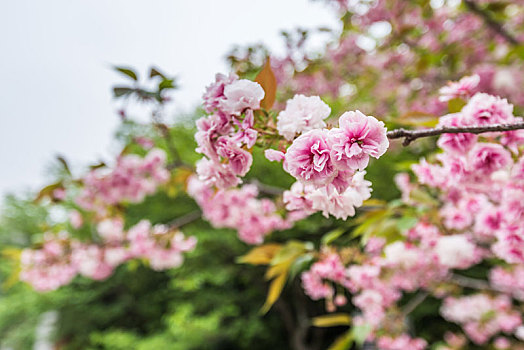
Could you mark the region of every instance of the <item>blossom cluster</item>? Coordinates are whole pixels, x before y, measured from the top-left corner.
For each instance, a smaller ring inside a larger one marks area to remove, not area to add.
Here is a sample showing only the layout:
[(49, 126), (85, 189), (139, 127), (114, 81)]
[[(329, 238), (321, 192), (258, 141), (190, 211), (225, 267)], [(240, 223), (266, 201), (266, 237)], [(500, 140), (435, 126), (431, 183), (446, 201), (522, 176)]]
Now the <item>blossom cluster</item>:
[(263, 242), (265, 236), (273, 231), (286, 229), (291, 227), (290, 223), (277, 213), (277, 209), (273, 201), (267, 198), (258, 199), (258, 188), (254, 185), (245, 185), (237, 189), (232, 189), (220, 190), (216, 193), (207, 185), (195, 176), (189, 177), (187, 190), (188, 194), (194, 198), (201, 208), (203, 212), (203, 217), (211, 223), (215, 228), (229, 228), (236, 229), (241, 240), (249, 244), (259, 244)]
[[(371, 196), (371, 183), (363, 179), (370, 157), (378, 158), (384, 154), (389, 144), (384, 123), (371, 116), (367, 116), (359, 111), (345, 112), (338, 120), (338, 127), (328, 128), (325, 120), (331, 114), (331, 108), (317, 96), (296, 95), (286, 103), (286, 108), (277, 114), (276, 133), (270, 132), (279, 145), (279, 149), (266, 148), (265, 155), (271, 161), (282, 161), (284, 170), (298, 181), (282, 194), (285, 208), (280, 208), (269, 199), (257, 199), (258, 192), (254, 186), (249, 185), (236, 189), (230, 189), (241, 183), (240, 177), (244, 176), (252, 165), (252, 156), (249, 150), (256, 143), (258, 135), (271, 129), (272, 120), (263, 118), (255, 127), (254, 113), (259, 107), (265, 91), (258, 84), (232, 75), (228, 77), (218, 74), (215, 82), (208, 87), (203, 97), (204, 110), (212, 114), (197, 121), (198, 132), (194, 135), (198, 145), (197, 151), (206, 156), (197, 163), (196, 172), (198, 177), (189, 182), (188, 191), (203, 209), (204, 217), (216, 227), (225, 227), (237, 229), (242, 240), (252, 244), (262, 243), (263, 237), (272, 231), (291, 227), (293, 222), (319, 211), (326, 217), (331, 215), (344, 220), (355, 214), (355, 209)], [(281, 209), (288, 212), (284, 220), (277, 212)]]
[[(355, 214), (355, 207), (361, 206), (364, 200), (368, 199), (371, 193), (370, 182), (364, 180), (365, 171), (370, 157), (378, 158), (384, 154), (389, 144), (384, 123), (371, 116), (367, 116), (359, 111), (346, 112), (338, 119), (338, 127), (326, 129), (322, 119), (326, 117), (327, 109), (323, 108), (325, 104), (318, 98), (300, 96), (301, 104), (308, 104), (309, 109), (295, 107), (295, 98), (288, 103), (286, 109), (278, 115), (279, 123), (283, 114), (287, 122), (285, 131), (278, 129), (282, 135), (301, 133), (292, 143), (282, 156), (284, 170), (294, 177), (297, 181), (292, 188), (284, 193), (286, 208), (291, 211), (301, 211), (307, 215), (320, 210), (325, 216), (331, 215), (344, 220)], [(275, 150), (267, 150), (266, 155), (270, 157)], [(304, 120), (310, 121), (306, 126), (300, 123)], [(290, 127), (292, 121), (294, 121), (294, 127)]]
[(258, 110), (265, 94), (263, 88), (257, 83), (244, 79), (239, 79), (234, 73), (228, 77), (217, 73), (216, 81), (207, 88), (203, 98), (205, 111), (211, 114), (198, 120), (196, 124), (198, 130), (195, 136), (198, 146), (196, 151), (206, 156), (197, 163), (197, 173), (200, 179), (210, 186), (215, 186), (219, 188), (227, 188), (235, 186), (242, 182), (239, 177), (246, 175), (252, 165), (252, 154), (246, 150), (253, 147), (257, 138), (257, 131), (253, 129), (254, 121), (253, 111)]
[[(419, 183), (411, 183), (408, 174), (399, 174), (396, 179), (406, 205), (410, 207), (432, 207), (429, 215), (422, 215), (414, 226), (401, 232), (401, 239), (388, 243), (384, 238), (372, 237), (366, 243), (365, 254), (356, 260), (332, 252), (328, 259), (324, 256), (302, 275), (303, 290), (313, 299), (325, 298), (329, 309), (332, 304), (335, 283), (342, 286), (352, 295), (351, 301), (362, 313), (354, 318), (354, 324), (363, 324), (373, 327), (367, 339), (374, 340), (380, 349), (399, 349), (403, 347), (423, 350), (427, 345), (424, 340), (410, 337), (397, 323), (406, 316), (398, 305), (404, 293), (423, 290), (444, 301), (440, 312), (447, 321), (460, 324), (468, 338), (476, 344), (482, 345), (493, 339), (499, 346), (511, 342), (508, 338), (497, 336), (501, 333), (517, 337), (523, 321), (522, 313), (511, 300), (523, 301), (522, 275), (524, 271), (524, 184), (522, 175), (524, 160), (521, 146), (524, 142), (522, 130), (477, 135), (466, 133), (441, 135), (437, 143), (443, 152), (435, 155), (430, 161), (423, 159), (412, 167)], [(471, 126), (518, 123), (523, 118), (513, 116), (513, 106), (504, 99), (488, 94), (470, 92), (468, 88), (472, 83), (470, 79), (463, 79), (441, 91), (446, 97), (468, 99), (461, 111), (441, 117), (439, 126)], [(466, 270), (486, 260), (495, 258), (503, 263), (491, 269), (488, 280), (482, 283), (490, 291), (457, 298), (454, 293), (461, 290), (461, 277), (455, 275), (455, 271)], [(426, 202), (415, 194), (420, 191), (436, 194), (435, 200)], [(328, 261), (334, 261), (328, 274), (323, 268)]]
[(457, 298), (453, 297), (446, 298), (441, 309), (441, 313), (447, 320), (461, 324), (468, 337), (478, 344), (483, 344), (494, 335), (500, 332), (511, 334), (522, 324), (522, 317), (520, 313), (512, 308), (511, 299), (504, 295), (495, 297), (491, 297), (485, 294), (475, 294)]
[(110, 276), (116, 267), (131, 259), (145, 259), (154, 270), (162, 270), (180, 266), (183, 261), (183, 253), (194, 249), (196, 242), (196, 237), (185, 237), (183, 233), (164, 225), (152, 225), (148, 220), (143, 220), (125, 232), (122, 220), (117, 218), (102, 220), (97, 227), (98, 233), (102, 240), (102, 244), (85, 243), (72, 238), (65, 232), (55, 235), (46, 234), (41, 249), (23, 249), (21, 257), (21, 266), (20, 279), (32, 285), (36, 291), (48, 291), (56, 289), (71, 282), (77, 274), (96, 280), (103, 280)]
[[(524, 161), (519, 146), (524, 142), (524, 132), (519, 130), (505, 132), (484, 134), (482, 138), (472, 134), (444, 134), (438, 139), (438, 144), (445, 152), (436, 156), (438, 163), (428, 163), (425, 159), (412, 167), (420, 183), (439, 190), (441, 194), (440, 199), (445, 203), (439, 211), (447, 230), (465, 230), (474, 240), (489, 245), (491, 252), (510, 264), (524, 263), (524, 231), (522, 225), (524, 205), (521, 199), (524, 192), (523, 181)], [(441, 118), (440, 124), (444, 126), (464, 126), (522, 122), (522, 118), (513, 116), (513, 106), (503, 99), (478, 92), (469, 100), (460, 113), (450, 114)]]
[(76, 203), (82, 208), (89, 211), (94, 211), (103, 217), (106, 213), (106, 207), (124, 202), (139, 203), (148, 195), (154, 193), (159, 185), (165, 183), (169, 178), (169, 172), (166, 168), (166, 155), (164, 151), (159, 149), (151, 149), (145, 157), (143, 158), (133, 154), (121, 156), (117, 159), (115, 166), (111, 169), (103, 168), (94, 169), (84, 176), (83, 181), (83, 187), (80, 194), (75, 199)]

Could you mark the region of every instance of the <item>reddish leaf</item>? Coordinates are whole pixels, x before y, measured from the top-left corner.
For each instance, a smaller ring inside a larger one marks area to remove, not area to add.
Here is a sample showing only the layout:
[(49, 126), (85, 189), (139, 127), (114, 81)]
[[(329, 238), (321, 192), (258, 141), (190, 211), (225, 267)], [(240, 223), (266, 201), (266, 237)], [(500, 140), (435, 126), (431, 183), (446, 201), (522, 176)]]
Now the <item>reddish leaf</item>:
[(275, 76), (271, 68), (270, 61), (269, 56), (266, 63), (255, 79), (255, 81), (261, 85), (265, 92), (265, 96), (261, 103), (261, 107), (267, 110), (271, 109), (275, 101), (276, 97), (277, 84)]

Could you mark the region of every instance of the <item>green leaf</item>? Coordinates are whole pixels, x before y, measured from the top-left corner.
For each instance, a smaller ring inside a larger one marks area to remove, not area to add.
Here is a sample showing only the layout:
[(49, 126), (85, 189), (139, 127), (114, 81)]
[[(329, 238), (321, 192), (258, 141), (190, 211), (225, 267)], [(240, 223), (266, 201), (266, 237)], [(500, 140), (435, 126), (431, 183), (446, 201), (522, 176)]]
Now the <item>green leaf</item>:
[(159, 84), (158, 86), (159, 90), (168, 89), (172, 89), (176, 87), (176, 86), (174, 83), (174, 79), (163, 79)]
[(264, 245), (256, 247), (251, 250), (246, 254), (238, 258), (237, 261), (239, 263), (244, 263), (256, 265), (268, 265), (271, 261), (275, 255), (281, 248), (280, 244), (273, 243), (269, 243)]
[(268, 312), (271, 307), (276, 301), (279, 297), (284, 287), (287, 277), (287, 270), (279, 275), (271, 282), (266, 300), (261, 310), (262, 315)]
[(334, 241), (339, 237), (347, 231), (343, 228), (337, 228), (323, 235), (322, 240), (321, 238), (322, 245), (328, 245)]
[(114, 97), (118, 98), (121, 97), (129, 95), (134, 92), (134, 89), (128, 87), (118, 86), (116, 87), (114, 87), (113, 90)]
[(62, 156), (58, 155), (56, 158), (62, 165), (64, 169), (67, 173), (67, 174), (71, 175), (72, 174), (69, 167), (67, 162), (65, 158)]
[(352, 335), (352, 337), (355, 341), (357, 344), (362, 345), (365, 341), (372, 329), (371, 325), (366, 324), (362, 324), (364, 325), (358, 325), (353, 327), (351, 331)]
[(414, 188), (410, 193), (410, 199), (411, 199), (418, 203), (425, 204), (429, 206), (437, 206), (439, 203), (428, 193), (424, 191), (419, 188)]
[(309, 253), (298, 257), (293, 263), (291, 266), (290, 271), (290, 278), (294, 278), (298, 273), (304, 271), (310, 264), (313, 260), (314, 259), (314, 255)]
[(123, 67), (115, 66), (114, 69), (119, 72), (135, 81), (139, 80), (138, 79), (138, 77), (136, 73), (132, 69), (127, 67)]
[(50, 197), (56, 189), (61, 188), (63, 185), (61, 181), (47, 186), (41, 189), (38, 194), (34, 201), (34, 203), (36, 203), (40, 202), (43, 198), (48, 197)]
[(351, 318), (348, 314), (342, 313), (335, 313), (337, 314), (332, 314), (320, 316), (313, 318), (312, 322), (313, 326), (318, 327), (326, 327), (343, 326), (347, 326), (351, 325)]
[(90, 170), (94, 170), (108, 166), (103, 162), (99, 162), (98, 164), (91, 165), (89, 166)]
[(353, 336), (352, 332), (347, 332), (335, 340), (335, 342), (331, 344), (328, 350), (349, 350), (353, 344)]
[(166, 76), (157, 69), (154, 67), (153, 66), (150, 70), (150, 72), (149, 77), (152, 78), (158, 76), (164, 79), (166, 79)]
[(308, 244), (303, 242), (293, 240), (288, 242), (276, 253), (271, 262), (271, 265), (277, 265), (287, 261), (292, 261), (305, 252), (308, 248)]
[(448, 109), (450, 113), (455, 113), (460, 112), (465, 105), (466, 105), (466, 103), (463, 99), (459, 98), (455, 98), (448, 101)]
[(415, 226), (417, 224), (418, 220), (417, 218), (408, 216), (404, 216), (406, 217), (403, 217), (398, 220), (397, 221), (396, 225), (399, 230), (399, 231), (403, 232), (408, 230)]

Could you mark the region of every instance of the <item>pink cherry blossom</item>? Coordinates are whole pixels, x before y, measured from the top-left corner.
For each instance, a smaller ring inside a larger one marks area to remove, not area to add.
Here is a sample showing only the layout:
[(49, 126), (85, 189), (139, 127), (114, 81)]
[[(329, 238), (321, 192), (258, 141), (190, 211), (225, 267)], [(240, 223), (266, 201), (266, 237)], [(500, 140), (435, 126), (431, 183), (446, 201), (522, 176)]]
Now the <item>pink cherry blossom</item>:
[(263, 89), (258, 83), (244, 79), (240, 79), (226, 85), (223, 92), (224, 98), (219, 101), (219, 108), (225, 113), (238, 116), (243, 113), (245, 109), (251, 109), (255, 110), (260, 108), (260, 103), (265, 94)]
[(232, 170), (233, 174), (240, 176), (244, 176), (249, 170), (252, 164), (253, 159), (251, 153), (248, 152), (237, 146), (234, 141), (226, 137), (220, 137), (217, 141), (216, 145), (217, 149), (217, 154), (219, 155), (228, 161), (227, 166)]
[(465, 269), (478, 262), (480, 257), (476, 250), (476, 245), (473, 243), (464, 235), (456, 234), (458, 235), (444, 236), (439, 239), (435, 247), (435, 252), (439, 260), (439, 263), (449, 268), (458, 268)]
[(471, 151), (470, 158), (471, 166), (478, 172), (482, 174), (488, 175), (496, 171), (509, 166), (512, 162), (511, 154), (500, 145), (491, 143), (477, 143)]
[(206, 158), (203, 158), (197, 162), (196, 167), (196, 172), (198, 175), (199, 179), (208, 185), (213, 186), (214, 184), (218, 188), (227, 188), (235, 186), (241, 183), (240, 179), (236, 176), (229, 167), (225, 165), (220, 163), (218, 164)]
[(335, 165), (342, 170), (363, 169), (367, 166), (370, 156), (377, 158), (383, 155), (388, 148), (389, 144), (384, 123), (371, 116), (366, 116), (358, 110), (344, 113), (339, 120), (339, 128), (331, 129), (329, 133), (329, 144), (331, 148), (331, 156)]
[(331, 149), (328, 144), (328, 131), (324, 129), (322, 130), (315, 129), (305, 133), (296, 138), (286, 152), (284, 164), (284, 169), (290, 174), (298, 180), (308, 184), (312, 184), (316, 186), (320, 186), (328, 184), (336, 175), (336, 170), (334, 166), (330, 155)]
[(232, 83), (239, 78), (235, 74), (231, 74), (228, 76), (218, 73), (217, 73), (215, 78), (215, 82), (206, 87), (206, 90), (203, 96), (203, 100), (204, 110), (208, 113), (210, 113), (218, 107), (220, 103), (224, 98), (224, 90), (226, 86)]
[(480, 76), (476, 74), (475, 75), (463, 77), (457, 82), (449, 82), (447, 86), (442, 87), (439, 91), (440, 96), (439, 99), (440, 101), (445, 102), (455, 98), (466, 98), (472, 95), (479, 84), (480, 80)]
[[(463, 154), (468, 151), (477, 142), (478, 136), (474, 134), (466, 133), (457, 133), (455, 134), (442, 134), (439, 138), (437, 145), (441, 148), (451, 153), (453, 152)], [(456, 127), (465, 126), (465, 119), (461, 113), (454, 113), (441, 117), (439, 121), (439, 127)]]
[(469, 125), (487, 125), (501, 123), (512, 123), (514, 118), (513, 113), (513, 105), (509, 104), (506, 99), (484, 93), (476, 93), (469, 101), (466, 106), (462, 109), (462, 113), (466, 121)]
[(317, 96), (312, 96), (308, 97), (300, 94), (298, 94), (286, 102), (286, 108), (280, 112), (277, 118), (277, 131), (287, 140), (293, 140), (296, 135), (302, 133), (315, 129), (321, 129), (326, 127), (326, 123), (323, 121), (331, 114), (331, 108)]
[(283, 152), (272, 149), (266, 149), (264, 152), (265, 157), (270, 161), (274, 161), (279, 162), (284, 160), (285, 159), (285, 155)]

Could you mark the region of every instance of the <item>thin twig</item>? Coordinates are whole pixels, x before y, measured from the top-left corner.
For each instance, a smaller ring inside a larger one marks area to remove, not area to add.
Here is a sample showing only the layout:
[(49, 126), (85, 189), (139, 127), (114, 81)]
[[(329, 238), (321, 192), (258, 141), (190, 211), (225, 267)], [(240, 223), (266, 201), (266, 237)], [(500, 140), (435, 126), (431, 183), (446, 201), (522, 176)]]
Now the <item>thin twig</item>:
[(500, 132), (524, 129), (524, 123), (517, 123), (513, 124), (498, 124), (482, 126), (449, 127), (429, 128), (431, 129), (413, 130), (399, 129), (388, 131), (386, 136), (390, 139), (404, 138), (403, 145), (408, 146), (413, 141), (422, 137), (434, 136), (449, 133), (457, 134), (458, 133), (464, 133), (479, 134), (489, 132)]
[(250, 182), (250, 183), (256, 186), (259, 190), (261, 192), (265, 194), (271, 195), (275, 195), (277, 196), (282, 194), (285, 190), (286, 189), (282, 188), (265, 184), (262, 183), (256, 179), (255, 179)]
[(409, 315), (411, 312), (415, 310), (417, 306), (421, 304), (427, 297), (430, 294), (427, 292), (422, 292), (418, 294), (413, 298), (404, 306), (402, 310), (402, 314), (405, 316)]
[(495, 32), (501, 36), (512, 45), (519, 45), (519, 41), (513, 36), (504, 29), (501, 23), (497, 22), (488, 12), (484, 10), (480, 7), (472, 0), (463, 0), (468, 9), (475, 14), (483, 19), (486, 24)]
[(200, 210), (196, 210), (194, 211), (177, 218), (173, 220), (167, 224), (169, 227), (178, 228), (193, 222), (197, 220), (202, 216), (202, 212)]
[(153, 124), (160, 132), (166, 144), (166, 146), (173, 159), (173, 169), (181, 165), (185, 165), (181, 158), (180, 154), (174, 144), (169, 131), (169, 127), (163, 123), (162, 118), (159, 111), (154, 111), (152, 115)]
[(480, 290), (484, 290), (500, 292), (501, 290), (493, 287), (486, 281), (455, 274), (452, 274), (449, 280), (453, 283), (463, 287)]

